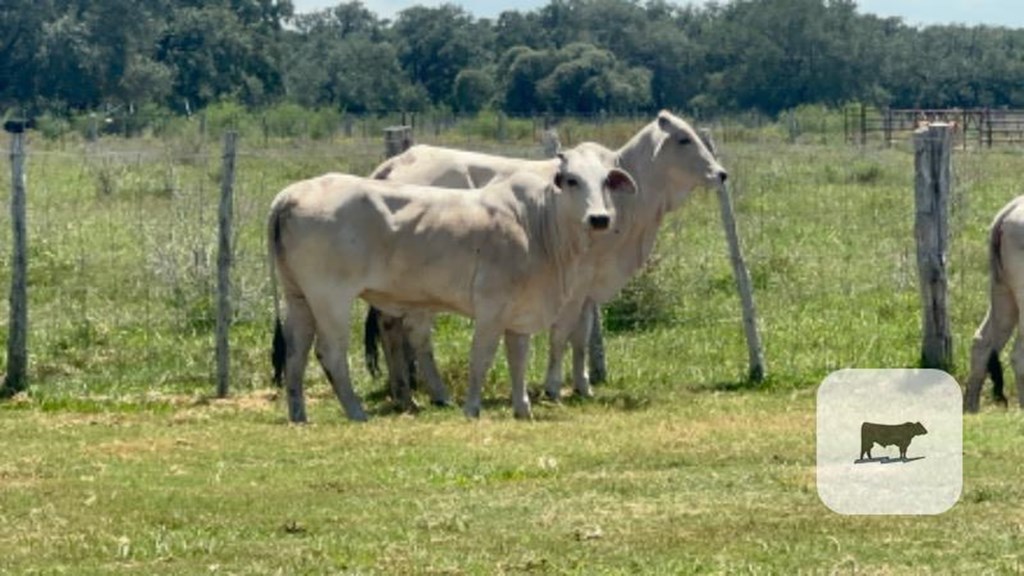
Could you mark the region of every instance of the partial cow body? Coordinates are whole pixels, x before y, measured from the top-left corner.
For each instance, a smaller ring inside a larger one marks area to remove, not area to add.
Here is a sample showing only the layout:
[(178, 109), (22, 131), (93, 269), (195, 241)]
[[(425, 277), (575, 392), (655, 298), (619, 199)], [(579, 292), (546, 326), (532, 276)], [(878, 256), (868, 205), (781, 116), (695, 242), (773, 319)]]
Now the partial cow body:
[(1021, 312), (1024, 301), (1024, 195), (1011, 201), (998, 212), (989, 230), (988, 240), (990, 285), (989, 289), (990, 305), (987, 314), (974, 336), (964, 402), (964, 411), (975, 412), (979, 411), (981, 389), (987, 372), (993, 380), (995, 401), (1005, 406), (1007, 401), (1003, 391), (1004, 386), (1002, 366), (998, 355), (1017, 328), (1018, 334), (1011, 357), (1020, 405), (1024, 408), (1024, 343), (1021, 336), (1024, 332), (1024, 316)]
[[(562, 360), (566, 343), (571, 338), (573, 346), (573, 385), (577, 395), (590, 396), (591, 390), (586, 368), (585, 355), (592, 319), (598, 305), (614, 297), (647, 260), (653, 248), (659, 226), (667, 213), (679, 207), (691, 190), (700, 185), (719, 185), (725, 180), (726, 173), (690, 125), (664, 110), (619, 150), (613, 151), (594, 143), (583, 143), (575, 149), (600, 157), (607, 167), (619, 167), (631, 175), (638, 185), (639, 195), (613, 197), (616, 215), (614, 233), (597, 238), (582, 269), (591, 276), (580, 283), (581, 290), (570, 299), (551, 328), (548, 367), (544, 389), (550, 398), (559, 398), (562, 382)], [(476, 188), (489, 177), (499, 177), (514, 170), (525, 170), (540, 174), (550, 173), (551, 165), (548, 161), (520, 160), (428, 146), (415, 146), (408, 151), (385, 162), (371, 177), (420, 184), (439, 184)], [(429, 347), (429, 329), (407, 321), (406, 328), (418, 335), (412, 345), (432, 391), (441, 386)], [(406, 385), (403, 373), (407, 364), (402, 356), (404, 348), (393, 335), (385, 338), (392, 389)], [(434, 403), (444, 403), (445, 397), (433, 396)]]
[(475, 320), (466, 415), (479, 416), (482, 383), (502, 334), (506, 337), (516, 417), (531, 416), (524, 377), (528, 335), (549, 327), (574, 289), (581, 255), (589, 249), (592, 234), (601, 233), (611, 221), (606, 188), (632, 190), (633, 184), (622, 171), (606, 169), (589, 154), (573, 153), (551, 162), (553, 177), (547, 180), (533, 173), (517, 173), (472, 195), (447, 189), (405, 185), (333, 173), (294, 184), (281, 192), (273, 201), (268, 226), (271, 261), (282, 284), (286, 312), (283, 326), (284, 368), (291, 421), (306, 421), (302, 380), (309, 349), (315, 338), (318, 357), (349, 419), (365, 420), (362, 403), (352, 388), (347, 361), (351, 301), (359, 297), (393, 316), (429, 318), (438, 311), (461, 313)]

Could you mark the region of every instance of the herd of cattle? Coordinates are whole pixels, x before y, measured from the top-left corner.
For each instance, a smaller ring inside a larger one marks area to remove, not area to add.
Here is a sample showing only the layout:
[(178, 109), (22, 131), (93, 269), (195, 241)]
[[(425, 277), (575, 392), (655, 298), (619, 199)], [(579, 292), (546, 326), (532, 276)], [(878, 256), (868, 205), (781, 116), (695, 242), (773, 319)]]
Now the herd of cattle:
[(663, 111), (617, 151), (586, 142), (549, 160), (531, 161), (418, 145), (387, 161), (368, 178), (332, 173), (290, 185), (273, 200), (268, 223), (269, 260), (283, 291), (283, 320), (279, 309), (274, 341), (275, 380), (284, 379), (291, 421), (306, 421), (303, 380), (309, 350), (315, 342), (316, 355), (349, 419), (366, 419), (360, 398), (353, 389), (347, 360), (352, 301), (359, 297), (381, 311), (384, 349), (393, 398), (405, 408), (413, 407), (407, 372), (411, 350), (434, 404), (449, 404), (449, 397), (434, 362), (430, 337), (433, 315), (451, 311), (474, 319), (466, 415), (479, 417), (483, 382), (502, 336), (505, 341), (515, 417), (530, 418), (531, 408), (525, 385), (525, 369), (530, 335), (549, 328), (552, 342), (545, 391), (557, 399), (562, 384), (562, 354), (570, 336), (574, 345), (573, 382), (577, 394), (591, 393), (583, 356), (594, 307), (613, 297), (646, 262), (665, 214), (679, 207), (694, 187), (724, 183), (726, 172), (688, 122)]
[[(695, 130), (682, 119), (664, 110), (617, 151), (585, 142), (548, 160), (526, 160), (420, 145), (388, 160), (366, 178), (333, 173), (291, 184), (277, 195), (271, 206), (267, 229), (272, 279), (281, 286), (273, 345), (275, 381), (285, 385), (290, 420), (306, 422), (303, 376), (312, 347), (348, 418), (363, 421), (367, 416), (351, 382), (348, 359), (352, 301), (361, 297), (381, 316), (368, 321), (379, 323), (392, 398), (404, 409), (413, 409), (410, 368), (415, 366), (435, 405), (451, 404), (434, 359), (431, 338), (433, 318), (437, 313), (457, 313), (473, 319), (468, 390), (463, 412), (472, 419), (480, 416), (483, 382), (504, 336), (515, 417), (532, 417), (524, 379), (530, 336), (547, 328), (551, 342), (544, 391), (549, 398), (560, 398), (566, 343), (573, 344), (572, 380), (575, 394), (590, 396), (585, 354), (595, 309), (615, 296), (648, 259), (664, 216), (679, 207), (695, 187), (723, 185), (728, 174)], [(986, 369), (993, 378), (997, 400), (1005, 402), (999, 352), (1024, 314), (1019, 304), (1024, 294), (1024, 204), (1019, 198), (1001, 211), (993, 224), (990, 240), (992, 288), (989, 314), (975, 336), (964, 407), (976, 412)], [(1019, 338), (1012, 357), (1020, 396), (1024, 399), (1024, 343)]]

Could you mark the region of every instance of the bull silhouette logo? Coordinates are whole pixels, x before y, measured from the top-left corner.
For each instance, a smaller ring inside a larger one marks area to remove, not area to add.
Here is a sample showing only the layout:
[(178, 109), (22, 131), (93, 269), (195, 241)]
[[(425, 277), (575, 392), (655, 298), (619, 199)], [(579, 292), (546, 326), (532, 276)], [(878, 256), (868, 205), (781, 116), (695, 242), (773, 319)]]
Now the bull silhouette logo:
[[(864, 422), (861, 427), (861, 450), (859, 458), (855, 463), (878, 462), (882, 463), (899, 462), (908, 462), (924, 458), (923, 457), (907, 458), (907, 450), (914, 437), (927, 434), (925, 427), (919, 422), (908, 422), (896, 425), (889, 425)], [(871, 457), (871, 451), (875, 444), (884, 447), (897, 445), (900, 455), (898, 459), (886, 457), (875, 458)]]

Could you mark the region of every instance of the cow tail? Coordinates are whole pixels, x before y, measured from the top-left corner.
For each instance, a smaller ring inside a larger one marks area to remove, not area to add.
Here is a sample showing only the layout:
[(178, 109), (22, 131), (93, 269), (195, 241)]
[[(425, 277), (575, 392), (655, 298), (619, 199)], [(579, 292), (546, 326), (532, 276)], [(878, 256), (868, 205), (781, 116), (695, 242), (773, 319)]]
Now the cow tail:
[(281, 388), (282, 384), (285, 361), (287, 353), (281, 318), (281, 309), (278, 291), (276, 268), (276, 260), (280, 250), (280, 227), (281, 211), (275, 206), (272, 210), (268, 223), (268, 265), (272, 298), (274, 306), (274, 326), (271, 351), (271, 360), (273, 368), (273, 382), (276, 387)]
[(990, 229), (989, 238), (989, 255), (991, 282), (995, 285), (1002, 281), (1003, 274), (1002, 271), (1001, 246), (1002, 242), (1002, 222), (1007, 210), (1003, 209), (997, 216)]
[(380, 311), (376, 308), (371, 306), (368, 311), (364, 324), (364, 354), (366, 366), (369, 373), (375, 378), (379, 377), (381, 373), (379, 362), (380, 322)]
[(990, 354), (987, 365), (987, 371), (993, 383), (993, 397), (996, 402), (1006, 405), (1007, 400), (1004, 394), (1004, 377), (1002, 365), (999, 356), (999, 350), (993, 350)]

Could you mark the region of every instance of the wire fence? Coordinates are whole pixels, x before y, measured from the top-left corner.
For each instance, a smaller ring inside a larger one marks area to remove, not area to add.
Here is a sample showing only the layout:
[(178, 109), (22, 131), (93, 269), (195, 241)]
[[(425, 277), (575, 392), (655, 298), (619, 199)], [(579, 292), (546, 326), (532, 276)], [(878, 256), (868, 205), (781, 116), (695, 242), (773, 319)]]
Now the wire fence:
[[(101, 137), (95, 142), (28, 140), (29, 357), (33, 391), (42, 395), (109, 395), (212, 391), (215, 367), (217, 229), (222, 150), (214, 132), (167, 139)], [(916, 355), (920, 331), (913, 237), (912, 159), (906, 150), (797, 143), (783, 153), (763, 145), (763, 137), (744, 140), (742, 128), (713, 125), (725, 165), (731, 172), (740, 229), (762, 318), (769, 372), (799, 382), (812, 381), (832, 368), (889, 362), (903, 364)], [(610, 340), (609, 363), (632, 354), (635, 346), (651, 346), (662, 363), (634, 367), (637, 379), (709, 382), (741, 378), (747, 369), (740, 310), (714, 195), (699, 194), (664, 222), (653, 264), (605, 312), (606, 328), (631, 337)], [(232, 238), (230, 364), (233, 390), (268, 387), (272, 302), (266, 263), (265, 216), (272, 197), (289, 183), (329, 171), (368, 174), (384, 157), (383, 132), (353, 130), (352, 137), (269, 139), (241, 137), (237, 157)], [(984, 229), (997, 208), (1009, 198), (1009, 174), (1018, 165), (1018, 154), (1006, 152), (956, 156), (951, 256), (952, 314), (960, 349), (984, 310)], [(476, 130), (416, 131), (416, 140), (520, 157), (544, 158), (541, 120), (527, 136), (502, 140), (481, 137)], [(643, 123), (638, 120), (581, 125), (561, 137), (566, 146), (586, 138), (614, 145), (622, 142)], [(440, 326), (451, 336), (437, 346), (439, 357), (467, 355), (465, 322), (445, 319)], [(12, 263), (8, 233), (0, 234), (0, 267), (6, 288)], [(3, 198), (0, 231), (11, 228), (9, 199)], [(531, 374), (543, 373), (544, 355), (533, 354)], [(8, 302), (0, 303), (3, 337), (7, 337)], [(358, 361), (352, 362), (356, 380), (368, 381)], [(460, 371), (466, 359), (452, 361)]]

